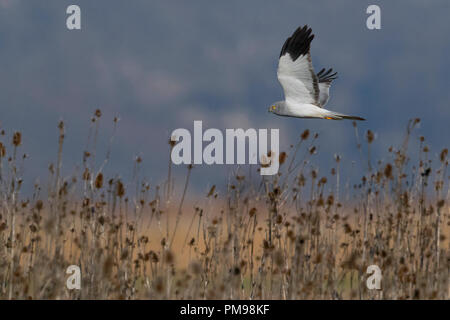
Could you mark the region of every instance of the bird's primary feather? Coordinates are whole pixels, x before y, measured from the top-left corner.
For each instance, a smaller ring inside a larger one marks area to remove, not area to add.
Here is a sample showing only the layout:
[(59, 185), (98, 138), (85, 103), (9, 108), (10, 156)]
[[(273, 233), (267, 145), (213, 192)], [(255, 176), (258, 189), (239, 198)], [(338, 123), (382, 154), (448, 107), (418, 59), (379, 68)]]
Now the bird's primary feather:
[(318, 79), (313, 68), (310, 53), (310, 45), (315, 35), (311, 35), (312, 30), (306, 26), (296, 30), (291, 37), (286, 40), (281, 50), (277, 74), (278, 78), (284, 90), (286, 101), (291, 101), (294, 103), (306, 103), (319, 104), (319, 90)]
[(322, 68), (317, 74), (318, 79), (319, 83), (319, 103), (322, 108), (326, 105), (329, 99), (329, 90), (331, 86), (332, 81), (336, 79), (337, 77), (337, 72), (333, 73), (332, 74), (333, 69), (330, 68), (327, 72), (325, 68)]

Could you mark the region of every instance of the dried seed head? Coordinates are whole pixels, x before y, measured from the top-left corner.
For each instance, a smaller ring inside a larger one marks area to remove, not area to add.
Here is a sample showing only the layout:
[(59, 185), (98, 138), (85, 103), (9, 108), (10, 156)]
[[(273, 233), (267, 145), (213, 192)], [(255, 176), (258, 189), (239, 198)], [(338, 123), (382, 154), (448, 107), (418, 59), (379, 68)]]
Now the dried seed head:
[(98, 189), (102, 188), (103, 184), (103, 174), (100, 172), (97, 176), (95, 180), (95, 187)]
[(442, 150), (440, 154), (440, 160), (443, 164), (444, 163), (447, 157), (448, 153), (448, 149), (446, 148)]
[(283, 221), (283, 217), (281, 215), (277, 215), (275, 219), (275, 223), (277, 224), (281, 224)]
[(100, 109), (96, 109), (95, 114), (96, 117), (99, 118), (100, 118), (102, 114)]
[(117, 182), (117, 184), (116, 195), (120, 198), (122, 198), (124, 196), (125, 192), (125, 188), (123, 184), (119, 179)]
[(287, 157), (287, 156), (286, 152), (281, 152), (279, 156), (279, 164), (282, 165), (285, 161)]
[(43, 201), (41, 200), (37, 200), (35, 206), (36, 210), (41, 211), (43, 208)]
[(431, 172), (431, 168), (427, 168), (426, 170), (425, 168), (425, 171), (421, 173), (421, 175), (427, 177), (429, 176)]
[(306, 179), (303, 174), (300, 174), (298, 178), (298, 185), (300, 186), (304, 186), (306, 181)]
[(329, 195), (327, 199), (327, 205), (329, 206), (333, 205), (334, 201), (334, 197), (333, 195)]
[(17, 147), (21, 145), (22, 141), (22, 137), (20, 132), (15, 132), (13, 136), (13, 138), (12, 142), (15, 147)]
[(165, 284), (164, 279), (160, 276), (156, 278), (154, 282), (154, 287), (155, 291), (159, 294), (161, 294), (165, 292)]
[(351, 226), (347, 223), (345, 223), (344, 226), (344, 230), (346, 234), (348, 234), (352, 232), (352, 230)]
[(6, 153), (6, 149), (4, 145), (0, 142), (0, 158), (5, 157)]
[(173, 264), (175, 259), (174, 255), (170, 250), (166, 250), (164, 256), (164, 261), (168, 264)]
[(368, 130), (366, 136), (368, 143), (370, 144), (372, 143), (374, 139), (374, 135), (372, 131), (370, 130)]
[(384, 172), (385, 177), (389, 179), (392, 179), (392, 165), (388, 163), (385, 167)]
[(308, 139), (309, 135), (309, 133), (310, 133), (308, 129), (304, 130), (304, 131), (301, 136), (301, 139), (304, 140)]

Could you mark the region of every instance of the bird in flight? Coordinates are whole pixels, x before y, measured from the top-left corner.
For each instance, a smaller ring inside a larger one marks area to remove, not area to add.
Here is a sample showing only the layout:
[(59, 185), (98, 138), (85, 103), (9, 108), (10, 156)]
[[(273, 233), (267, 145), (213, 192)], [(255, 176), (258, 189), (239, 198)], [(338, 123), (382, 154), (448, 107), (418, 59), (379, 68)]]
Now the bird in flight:
[(366, 120), (357, 116), (352, 116), (328, 110), (323, 107), (328, 103), (329, 95), (329, 89), (333, 80), (337, 78), (336, 73), (332, 73), (332, 69), (327, 70), (323, 69), (316, 74), (313, 68), (310, 52), (310, 46), (314, 36), (311, 29), (306, 26), (295, 29), (294, 33), (285, 42), (281, 50), (277, 74), (278, 79), (282, 86), (285, 97), (285, 101), (279, 101), (272, 104), (269, 108), (269, 112), (282, 116), (305, 118), (315, 118), (335, 120), (349, 119), (358, 120)]

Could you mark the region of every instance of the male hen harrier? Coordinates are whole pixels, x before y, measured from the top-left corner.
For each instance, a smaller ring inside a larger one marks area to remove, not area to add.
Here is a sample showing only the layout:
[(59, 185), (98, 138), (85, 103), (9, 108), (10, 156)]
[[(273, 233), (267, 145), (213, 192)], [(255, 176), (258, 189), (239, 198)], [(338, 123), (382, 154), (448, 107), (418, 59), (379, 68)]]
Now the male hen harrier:
[(284, 89), (285, 101), (275, 102), (268, 110), (276, 115), (303, 118), (316, 118), (336, 120), (348, 119), (359, 120), (366, 120), (360, 117), (347, 115), (328, 110), (324, 108), (329, 98), (329, 89), (333, 80), (336, 79), (336, 73), (332, 73), (332, 69), (326, 70), (322, 69), (319, 73), (315, 74), (312, 64), (310, 53), (310, 44), (314, 37), (312, 30), (306, 26), (300, 27), (285, 42), (281, 50), (277, 73), (278, 79)]

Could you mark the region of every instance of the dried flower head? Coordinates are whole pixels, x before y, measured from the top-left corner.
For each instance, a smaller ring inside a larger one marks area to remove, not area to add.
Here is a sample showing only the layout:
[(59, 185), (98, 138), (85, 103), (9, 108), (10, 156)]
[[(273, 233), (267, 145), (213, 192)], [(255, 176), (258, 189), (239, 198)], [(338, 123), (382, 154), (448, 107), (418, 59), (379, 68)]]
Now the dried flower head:
[(17, 132), (14, 133), (13, 137), (12, 144), (16, 147), (20, 146), (22, 142), (22, 137), (21, 133), (17, 131)]
[(279, 164), (282, 165), (285, 161), (287, 157), (287, 156), (286, 152), (281, 152), (279, 156)]
[(307, 129), (305, 130), (304, 131), (301, 136), (301, 139), (304, 140), (308, 139), (310, 131)]
[(122, 198), (125, 194), (125, 188), (123, 184), (120, 180), (117, 180), (116, 185), (116, 195), (120, 198)]
[(385, 177), (389, 179), (392, 179), (392, 165), (388, 163), (385, 167), (384, 172)]
[(98, 189), (102, 188), (103, 184), (103, 175), (100, 171), (100, 173), (98, 173), (96, 178), (95, 181), (95, 187)]
[(447, 157), (448, 153), (448, 149), (446, 148), (442, 150), (440, 154), (440, 160), (443, 164), (444, 163)]
[(6, 149), (4, 145), (0, 142), (0, 158), (5, 157), (6, 155)]
[(366, 135), (367, 141), (370, 145), (372, 143), (374, 139), (374, 135), (372, 131), (370, 130), (368, 130)]

